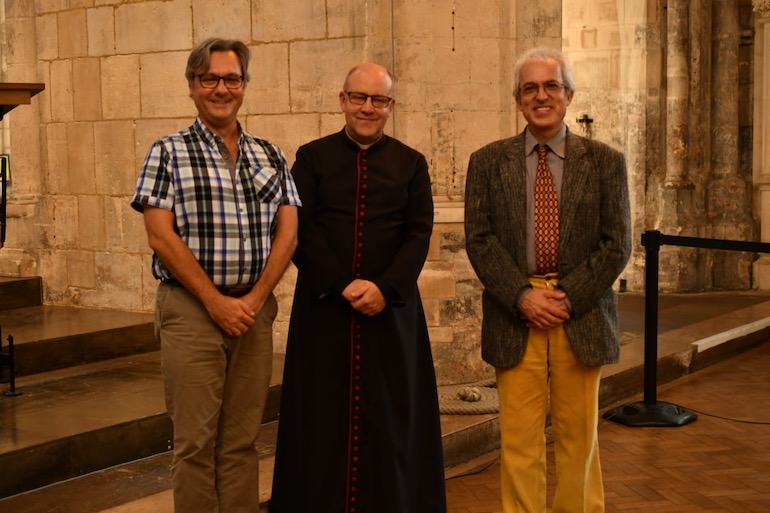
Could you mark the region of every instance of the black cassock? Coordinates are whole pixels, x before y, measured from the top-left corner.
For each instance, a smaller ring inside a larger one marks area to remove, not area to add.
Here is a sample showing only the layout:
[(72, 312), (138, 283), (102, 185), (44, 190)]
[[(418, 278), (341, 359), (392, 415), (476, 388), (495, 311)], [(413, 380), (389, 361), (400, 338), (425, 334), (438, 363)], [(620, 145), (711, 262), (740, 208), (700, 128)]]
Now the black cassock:
[[(416, 282), (427, 255), (433, 220), (433, 207), (427, 163), (422, 154), (387, 136), (363, 151), (342, 131), (300, 147), (292, 171), (303, 205), (300, 210), (299, 245), (294, 257), (298, 275), (289, 331), (283, 383), (271, 513), (441, 513), (446, 512), (442, 449), (435, 376), (426, 322)], [(383, 312), (371, 317), (356, 313), (340, 293), (355, 277), (376, 282), (388, 302)]]

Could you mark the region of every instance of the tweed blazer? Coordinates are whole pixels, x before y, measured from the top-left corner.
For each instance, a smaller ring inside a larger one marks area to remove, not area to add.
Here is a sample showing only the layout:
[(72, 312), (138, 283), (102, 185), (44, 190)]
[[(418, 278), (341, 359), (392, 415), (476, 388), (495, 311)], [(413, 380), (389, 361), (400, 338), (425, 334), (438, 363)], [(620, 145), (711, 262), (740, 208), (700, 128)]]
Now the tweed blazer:
[[(558, 253), (559, 285), (567, 295), (573, 310), (564, 327), (574, 351), (583, 363), (594, 366), (617, 362), (619, 358), (619, 333), (617, 313), (617, 298), (611, 287), (626, 265), (631, 249), (630, 207), (626, 166), (623, 155), (605, 144), (578, 136), (567, 130), (564, 169), (560, 203), (560, 237)], [(484, 287), (482, 295), (482, 358), (495, 367), (508, 368), (516, 365), (524, 356), (529, 330), (515, 303), (521, 289), (528, 286), (526, 247), (526, 192), (525, 137), (522, 133), (514, 137), (494, 142), (474, 152), (470, 158), (466, 184), (465, 209), (466, 249), (471, 263)]]

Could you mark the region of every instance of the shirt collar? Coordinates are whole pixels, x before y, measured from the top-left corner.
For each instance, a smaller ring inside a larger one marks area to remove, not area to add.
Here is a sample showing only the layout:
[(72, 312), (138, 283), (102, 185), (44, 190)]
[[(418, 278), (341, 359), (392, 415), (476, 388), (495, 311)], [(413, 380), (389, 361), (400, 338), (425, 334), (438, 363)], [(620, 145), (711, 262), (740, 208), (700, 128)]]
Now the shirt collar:
[[(223, 144), (224, 142), (223, 138), (213, 132), (203, 123), (199, 117), (196, 117), (195, 123), (193, 125), (193, 129), (212, 147), (217, 148), (219, 144)], [(243, 131), (239, 122), (236, 122), (237, 124), (239, 135), (239, 144), (240, 146), (240, 141), (243, 137)]]
[[(552, 152), (563, 159), (565, 158), (566, 138), (567, 128), (566, 124), (563, 124), (560, 130), (549, 140), (546, 143)], [(535, 151), (539, 143), (535, 137), (531, 133), (527, 128), (525, 131), (525, 155), (528, 155), (534, 151)]]

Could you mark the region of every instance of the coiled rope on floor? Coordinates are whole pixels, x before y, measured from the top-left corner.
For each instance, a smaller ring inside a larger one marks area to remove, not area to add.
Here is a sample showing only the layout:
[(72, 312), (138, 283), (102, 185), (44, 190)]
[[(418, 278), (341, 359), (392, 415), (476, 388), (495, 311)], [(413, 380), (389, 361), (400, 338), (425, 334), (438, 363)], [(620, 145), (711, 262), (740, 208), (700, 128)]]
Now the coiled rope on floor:
[(438, 387), (439, 407), (441, 414), (490, 414), (499, 412), (499, 401), (496, 386), (496, 379), (491, 379), (470, 384), (452, 385)]

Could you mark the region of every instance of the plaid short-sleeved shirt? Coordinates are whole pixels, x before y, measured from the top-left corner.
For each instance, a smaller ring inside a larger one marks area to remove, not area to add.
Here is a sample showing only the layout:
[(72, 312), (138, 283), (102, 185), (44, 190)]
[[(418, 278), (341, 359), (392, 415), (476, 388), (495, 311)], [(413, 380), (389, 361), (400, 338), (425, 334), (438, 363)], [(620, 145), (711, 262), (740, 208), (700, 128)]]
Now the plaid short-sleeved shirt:
[[(131, 206), (141, 213), (146, 204), (175, 213), (177, 231), (216, 286), (227, 287), (256, 283), (270, 252), (278, 208), (283, 205), (302, 205), (283, 154), (278, 147), (243, 131), (238, 141), (239, 151), (234, 180), (231, 176), (224, 159), (218, 149), (223, 140), (197, 120), (187, 129), (160, 139), (151, 147), (142, 167)], [(153, 254), (153, 275), (160, 280), (173, 278), (157, 256)]]

